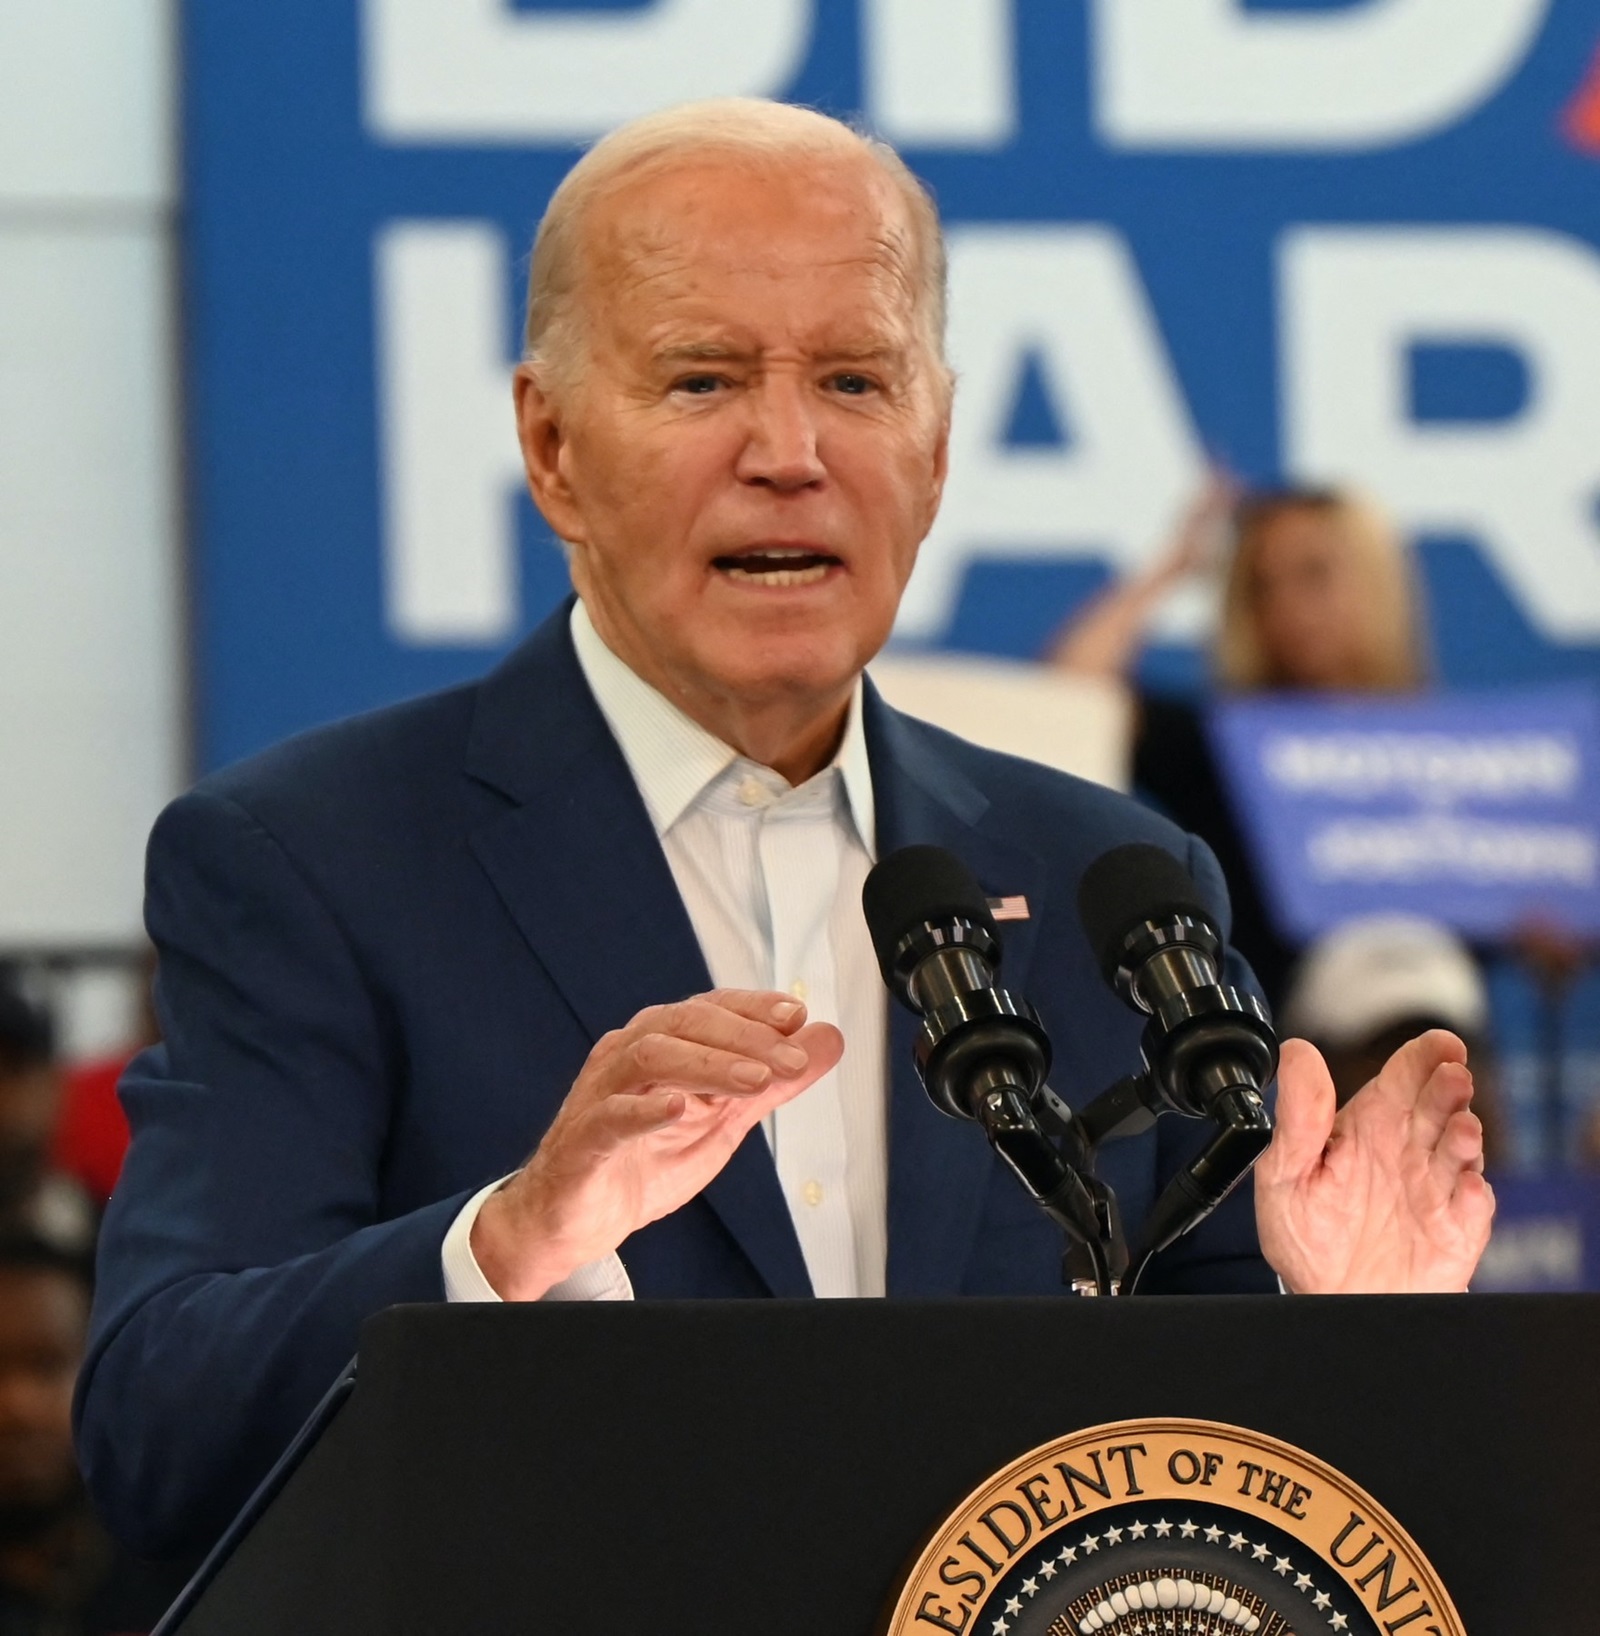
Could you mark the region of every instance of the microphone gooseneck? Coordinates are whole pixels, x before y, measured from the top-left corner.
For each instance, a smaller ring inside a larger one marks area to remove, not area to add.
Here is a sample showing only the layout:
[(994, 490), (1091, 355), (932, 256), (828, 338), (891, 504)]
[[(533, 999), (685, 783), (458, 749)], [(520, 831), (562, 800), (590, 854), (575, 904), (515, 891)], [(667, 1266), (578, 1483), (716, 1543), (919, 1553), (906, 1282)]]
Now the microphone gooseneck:
[(1134, 1120), (1167, 1111), (1211, 1119), (1218, 1133), (1159, 1198), (1145, 1225), (1129, 1288), (1152, 1256), (1203, 1220), (1248, 1173), (1270, 1140), (1271, 1122), (1263, 1096), (1277, 1066), (1277, 1041), (1267, 1009), (1255, 996), (1221, 980), (1221, 933), (1186, 870), (1170, 854), (1151, 844), (1129, 844), (1107, 852), (1086, 871), (1079, 892), (1080, 916), (1104, 977), (1125, 1002), (1148, 1017), (1142, 1042), (1146, 1073), (1122, 1083), (1085, 1112), (1085, 1123), (1093, 1140), (1133, 1127)]
[(1000, 938), (981, 887), (959, 860), (939, 847), (907, 846), (880, 861), (870, 873), (863, 889), (863, 908), (884, 980), (897, 998), (923, 1021), (913, 1048), (918, 1072), (932, 1101), (944, 1114), (980, 1123), (993, 1147), (1045, 1211), (1087, 1255), (1084, 1282), (1109, 1291), (1113, 1274), (1106, 1250), (1115, 1211), (1042, 1128), (1038, 1109), (1044, 1105), (1063, 1136), (1081, 1152), (1068, 1109), (1044, 1087), (1051, 1058), (1048, 1036), (1032, 1006), (999, 986)]

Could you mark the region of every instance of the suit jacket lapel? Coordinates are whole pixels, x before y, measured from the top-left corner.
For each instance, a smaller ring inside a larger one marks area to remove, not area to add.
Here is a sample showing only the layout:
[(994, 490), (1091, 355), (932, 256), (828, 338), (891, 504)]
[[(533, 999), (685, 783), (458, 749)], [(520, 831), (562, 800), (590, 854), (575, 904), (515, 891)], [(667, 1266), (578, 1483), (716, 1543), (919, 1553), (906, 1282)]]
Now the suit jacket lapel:
[[(888, 1294), (900, 1296), (940, 1296), (958, 1294), (995, 1161), (979, 1128), (936, 1111), (919, 1081), (911, 1052), (919, 1023), (899, 1002), (890, 1002), (890, 1134)], [(864, 709), (876, 802), (878, 857), (911, 843), (939, 844), (963, 859), (989, 895), (1026, 894), (1034, 918), (1041, 912), (1044, 865), (1037, 855), (980, 827), (990, 804), (944, 752), (936, 732), (886, 707), (869, 682)], [(1003, 923), (1002, 981), (1015, 991), (1024, 992), (1034, 940), (1035, 919)]]
[[(466, 768), (469, 777), (502, 793), (508, 804), (473, 827), (469, 843), (533, 952), (592, 1039), (624, 1024), (639, 1010), (709, 989), (712, 981), (654, 827), (623, 756), (585, 682), (569, 640), (567, 603), (481, 685)], [(809, 1279), (765, 1139), (754, 1130), (703, 1196), (776, 1295), (809, 1295)]]

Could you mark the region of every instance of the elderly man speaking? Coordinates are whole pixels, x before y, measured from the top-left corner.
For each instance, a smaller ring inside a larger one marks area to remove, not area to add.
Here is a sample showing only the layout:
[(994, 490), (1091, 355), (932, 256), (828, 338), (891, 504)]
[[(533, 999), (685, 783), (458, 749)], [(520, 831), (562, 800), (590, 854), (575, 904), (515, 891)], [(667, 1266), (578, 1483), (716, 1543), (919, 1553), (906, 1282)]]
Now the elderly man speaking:
[[(1073, 906), (1084, 867), (1120, 841), (1154, 841), (1183, 860), (1226, 925), (1225, 889), (1205, 848), (1126, 798), (973, 746), (887, 709), (862, 673), (887, 636), (944, 483), (953, 380), (942, 358), (943, 254), (933, 205), (894, 152), (817, 113), (758, 101), (689, 106), (632, 123), (593, 147), (555, 193), (535, 251), (516, 415), (533, 498), (569, 551), (575, 597), (483, 682), (312, 733), (202, 783), (163, 814), (150, 843), (148, 906), (165, 1043), (135, 1063), (123, 1085), (134, 1145), (106, 1224), (100, 1297), (79, 1403), (80, 1447), (98, 1503), (129, 1543), (159, 1555), (213, 1539), (354, 1350), (363, 1318), (394, 1301), (1046, 1293), (1059, 1287), (1059, 1239), (971, 1129), (939, 1116), (917, 1087), (861, 922), (860, 886), (875, 856), (915, 840), (949, 847), (997, 894), (1026, 897), (1030, 917), (1008, 928), (1007, 980), (1037, 1003), (1057, 1045), (1056, 1090), (1081, 1103), (1137, 1060), (1137, 1023), (1101, 983)], [(1438, 1032), (1404, 1049), (1337, 1117), (1326, 1069), (1308, 1045), (1284, 1047), (1275, 1142), (1259, 1167), (1254, 1210), (1238, 1198), (1154, 1264), (1149, 1288), (1316, 1291), (1463, 1289), (1485, 1241), (1492, 1209), (1462, 1045)], [(1171, 1123), (1108, 1147), (1101, 1164), (1134, 1229), (1195, 1138)]]

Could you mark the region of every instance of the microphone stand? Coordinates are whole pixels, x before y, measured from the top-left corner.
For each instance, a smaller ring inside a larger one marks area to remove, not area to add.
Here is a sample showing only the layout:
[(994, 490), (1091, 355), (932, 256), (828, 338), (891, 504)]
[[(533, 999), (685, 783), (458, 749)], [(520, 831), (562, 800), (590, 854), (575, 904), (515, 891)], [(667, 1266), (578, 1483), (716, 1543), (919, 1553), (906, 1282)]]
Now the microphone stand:
[[(1255, 1084), (1277, 1064), (1265, 1013), (1186, 1014), (1176, 1030), (1161, 1016), (1147, 1035), (1146, 1071), (1122, 1078), (1077, 1113), (1042, 1079), (1049, 1066), (1048, 1043), (1031, 1007), (998, 989), (970, 986), (939, 993), (926, 1010), (916, 1049), (917, 1067), (937, 1106), (977, 1121), (995, 1151), (1043, 1211), (1066, 1234), (1062, 1279), (1077, 1295), (1109, 1296), (1133, 1293), (1151, 1258), (1204, 1219), (1249, 1172), (1271, 1139), (1271, 1118)], [(1219, 1128), (1207, 1146), (1168, 1184), (1150, 1213), (1136, 1252), (1130, 1253), (1115, 1195), (1094, 1173), (1098, 1147), (1107, 1140), (1141, 1134), (1169, 1111), (1213, 1119)]]
[(1083, 1140), (1071, 1109), (1044, 1086), (1037, 1100), (1045, 1121), (1016, 1084), (1001, 1083), (977, 1089), (972, 1110), (994, 1148), (1040, 1207), (1067, 1235), (1063, 1256), (1063, 1281), (1080, 1296), (1111, 1296), (1118, 1293), (1128, 1265), (1128, 1251), (1116, 1199), (1110, 1188), (1092, 1173), (1092, 1153)]
[[(1080, 910), (1108, 982), (1125, 1001), (1148, 1018), (1141, 1046), (1145, 1072), (1119, 1080), (1077, 1114), (1047, 1086), (1051, 1044), (1034, 1007), (997, 986), (1001, 944), (981, 889), (959, 859), (934, 847), (907, 847), (876, 865), (863, 888), (863, 906), (886, 985), (923, 1022), (913, 1046), (918, 1073), (935, 1107), (954, 1118), (974, 1120), (1035, 1202), (1064, 1231), (1063, 1280), (1080, 1295), (1131, 1294), (1151, 1257), (1207, 1216), (1248, 1172), (1270, 1140), (1271, 1122), (1261, 1091), (1277, 1068), (1277, 1041), (1260, 999), (1221, 981), (1222, 940), (1185, 869), (1159, 848), (1135, 844), (1106, 853), (1080, 886)], [(1147, 1131), (1163, 1111), (1212, 1120), (1219, 1128), (1206, 1148), (1175, 1177), (1156, 1202), (1131, 1262), (1115, 1195), (1093, 1172), (1101, 1142)], [(1130, 925), (1117, 905), (1130, 892), (1151, 907)]]
[(936, 1106), (952, 1116), (977, 1121), (994, 1150), (1048, 1217), (1066, 1234), (1063, 1279), (1079, 1295), (1114, 1295), (1129, 1263), (1114, 1194), (1092, 1174), (1092, 1153), (1079, 1137), (1072, 1112), (1043, 1082), (1050, 1063), (1049, 1041), (1033, 1007), (993, 985), (995, 942), (991, 929), (962, 922), (958, 936), (924, 937), (933, 952), (924, 954), (917, 941), (908, 941), (914, 975), (905, 985), (910, 1005), (923, 1019), (913, 1050), (919, 1075)]
[(1179, 1172), (1157, 1200), (1146, 1220), (1140, 1246), (1126, 1290), (1132, 1294), (1151, 1258), (1203, 1221), (1250, 1172), (1271, 1140), (1272, 1123), (1261, 1096), (1253, 1090), (1242, 1089), (1218, 1098), (1210, 1110), (1219, 1127), (1205, 1148)]
[[(1271, 1140), (1272, 1121), (1260, 1094), (1248, 1086), (1234, 1086), (1211, 1098), (1208, 1113), (1219, 1127), (1205, 1148), (1168, 1185), (1152, 1208), (1135, 1254), (1122, 1249), (1123, 1272), (1115, 1293), (1132, 1294), (1152, 1257), (1184, 1235), (1213, 1211), (1249, 1173)], [(1159, 1090), (1149, 1070), (1120, 1079), (1076, 1114), (1045, 1086), (1041, 1100), (1055, 1126), (1081, 1156), (1077, 1166), (1091, 1177), (1098, 1148), (1106, 1140), (1143, 1134), (1151, 1128), (1160, 1114), (1179, 1111)]]
[[(1272, 1122), (1262, 1092), (1276, 1070), (1279, 1050), (1269, 1014), (1257, 997), (1224, 981), (1222, 937), (1208, 915), (1182, 902), (1192, 883), (1163, 853), (1134, 847), (1120, 864), (1116, 852), (1106, 855), (1115, 873), (1136, 864), (1144, 892), (1176, 899), (1130, 925), (1123, 924), (1101, 950), (1102, 969), (1114, 990), (1147, 1020), (1141, 1044), (1144, 1071), (1119, 1080), (1088, 1105), (1077, 1121), (1090, 1168), (1100, 1142), (1147, 1131), (1162, 1113), (1209, 1119), (1216, 1128), (1210, 1142), (1175, 1176), (1151, 1208), (1121, 1292), (1133, 1293), (1151, 1258), (1206, 1218), (1249, 1172), (1271, 1141)], [(1102, 879), (1089, 891), (1084, 923), (1091, 928), (1105, 922)]]
[[(1157, 1066), (1118, 1081), (1077, 1113), (1042, 1078), (1049, 1065), (1048, 1042), (1033, 1010), (1002, 989), (945, 985), (930, 997), (916, 1047), (917, 1068), (936, 1105), (977, 1121), (995, 1151), (1038, 1205), (1066, 1235), (1062, 1280), (1079, 1296), (1131, 1294), (1151, 1258), (1205, 1218), (1249, 1171), (1270, 1139), (1271, 1119), (1247, 1072), (1275, 1066), (1276, 1052), (1245, 1019), (1243, 1037), (1236, 1018), (1187, 1017), (1174, 1052), (1171, 1030), (1153, 1028), (1145, 1056)], [(1198, 1118), (1201, 1108), (1220, 1128), (1205, 1149), (1171, 1181), (1149, 1214), (1137, 1251), (1130, 1254), (1115, 1195), (1094, 1173), (1098, 1147), (1107, 1140), (1147, 1132), (1161, 1113), (1178, 1112)], [(1181, 1069), (1185, 1086), (1180, 1094), (1169, 1081)], [(942, 969), (931, 961), (924, 972), (937, 979)], [(1251, 1051), (1219, 1049), (1242, 1041)]]

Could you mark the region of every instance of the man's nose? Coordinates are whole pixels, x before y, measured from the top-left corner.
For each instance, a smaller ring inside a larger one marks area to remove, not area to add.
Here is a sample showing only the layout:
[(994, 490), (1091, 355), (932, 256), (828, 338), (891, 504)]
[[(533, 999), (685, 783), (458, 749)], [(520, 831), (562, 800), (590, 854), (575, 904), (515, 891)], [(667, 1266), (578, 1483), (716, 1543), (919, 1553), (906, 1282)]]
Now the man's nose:
[(764, 379), (749, 396), (751, 414), (749, 431), (737, 464), (737, 475), (744, 481), (785, 491), (803, 488), (820, 482), (826, 473), (818, 451), (817, 429), (806, 383), (780, 376)]

